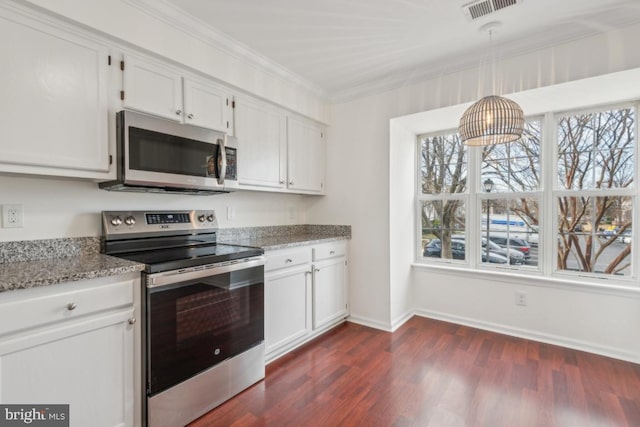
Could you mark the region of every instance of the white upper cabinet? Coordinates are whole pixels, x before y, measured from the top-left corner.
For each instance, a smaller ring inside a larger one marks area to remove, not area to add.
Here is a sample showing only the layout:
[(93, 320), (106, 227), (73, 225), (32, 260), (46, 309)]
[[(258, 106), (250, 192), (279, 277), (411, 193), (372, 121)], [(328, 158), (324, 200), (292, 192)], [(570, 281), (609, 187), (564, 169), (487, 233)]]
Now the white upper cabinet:
[(109, 171), (108, 109), (107, 88), (109, 71), (107, 47), (90, 39), (65, 31), (64, 27), (36, 18), (28, 18), (4, 6), (0, 7), (0, 61), (0, 171), (9, 172), (98, 178), (105, 177)]
[(159, 62), (143, 59), (125, 54), (123, 62), (123, 78), (122, 107), (139, 111), (182, 123), (198, 126), (224, 132), (233, 135), (233, 119), (232, 96), (229, 90), (221, 85), (187, 76), (181, 71)]
[(232, 97), (224, 87), (207, 82), (200, 82), (194, 79), (184, 78), (183, 83), (184, 105), (184, 123), (190, 124), (202, 127), (223, 131), (230, 135), (233, 135), (233, 122)]
[(182, 90), (182, 77), (180, 73), (162, 65), (141, 60), (132, 56), (124, 55), (123, 72), (123, 107), (136, 110), (168, 119), (181, 122), (183, 117)]
[(246, 189), (276, 191), (306, 194), (324, 194), (324, 129), (316, 123), (298, 116), (294, 116), (275, 106), (248, 96), (240, 96), (236, 98), (235, 113), (235, 130), (239, 145), (238, 162), (239, 186)]
[(320, 126), (310, 121), (295, 117), (289, 116), (287, 120), (288, 173), (288, 180), (287, 184), (289, 189), (302, 192), (319, 193), (323, 193), (324, 189), (324, 131)]
[(280, 189), (285, 188), (286, 170), (286, 118), (282, 111), (272, 105), (245, 96), (236, 98), (235, 116), (236, 134), (239, 146), (238, 155), (238, 182), (240, 186), (272, 187)]

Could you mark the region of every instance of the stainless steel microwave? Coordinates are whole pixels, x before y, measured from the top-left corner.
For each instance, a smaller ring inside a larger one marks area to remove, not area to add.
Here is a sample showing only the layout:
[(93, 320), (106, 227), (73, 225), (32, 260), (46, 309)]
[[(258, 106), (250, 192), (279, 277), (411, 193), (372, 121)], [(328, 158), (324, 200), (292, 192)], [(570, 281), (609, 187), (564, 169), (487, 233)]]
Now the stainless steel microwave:
[(100, 183), (100, 188), (115, 191), (161, 192), (187, 194), (200, 194), (205, 195), (231, 191), (237, 187), (237, 144), (236, 139), (212, 130), (178, 123), (127, 110), (117, 112), (116, 120), (117, 164), (117, 180)]

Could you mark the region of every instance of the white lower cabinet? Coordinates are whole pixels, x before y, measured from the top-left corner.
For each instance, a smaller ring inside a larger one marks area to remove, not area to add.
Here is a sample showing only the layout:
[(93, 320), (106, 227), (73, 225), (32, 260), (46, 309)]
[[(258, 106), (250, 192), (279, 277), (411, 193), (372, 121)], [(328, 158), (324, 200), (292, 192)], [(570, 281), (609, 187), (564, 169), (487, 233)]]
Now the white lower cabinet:
[(343, 321), (348, 315), (346, 271), (346, 241), (305, 246), (292, 249), (267, 251), (265, 271), (265, 357), (268, 363), (315, 337)]
[(338, 257), (314, 263), (313, 282), (313, 299), (314, 303), (313, 318), (313, 328), (318, 329), (343, 318), (348, 314), (345, 281), (345, 257)]
[(139, 326), (135, 319), (134, 298), (135, 287), (139, 287), (139, 274), (96, 279), (37, 288), (0, 293), (0, 324), (4, 325), (0, 331), (0, 401), (4, 404), (39, 405), (44, 404), (69, 404), (70, 426), (139, 426), (140, 400), (137, 392), (139, 369), (134, 361), (139, 359), (135, 338)]
[(269, 353), (305, 337), (311, 331), (310, 311), (308, 310), (310, 295), (310, 273), (308, 264), (301, 267), (279, 271), (270, 274), (266, 277), (265, 298), (265, 303), (268, 308), (265, 313), (265, 352)]

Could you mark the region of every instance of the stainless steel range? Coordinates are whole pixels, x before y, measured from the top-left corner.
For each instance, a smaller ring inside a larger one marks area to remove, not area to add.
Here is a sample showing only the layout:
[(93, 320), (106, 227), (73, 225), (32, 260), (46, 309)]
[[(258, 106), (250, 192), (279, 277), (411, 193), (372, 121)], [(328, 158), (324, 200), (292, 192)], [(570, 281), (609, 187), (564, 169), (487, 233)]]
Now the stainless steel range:
[(214, 211), (103, 211), (103, 253), (146, 264), (142, 275), (143, 353), (144, 417), (148, 426), (182, 426), (200, 416), (264, 377), (264, 258), (262, 249), (217, 243), (217, 222)]

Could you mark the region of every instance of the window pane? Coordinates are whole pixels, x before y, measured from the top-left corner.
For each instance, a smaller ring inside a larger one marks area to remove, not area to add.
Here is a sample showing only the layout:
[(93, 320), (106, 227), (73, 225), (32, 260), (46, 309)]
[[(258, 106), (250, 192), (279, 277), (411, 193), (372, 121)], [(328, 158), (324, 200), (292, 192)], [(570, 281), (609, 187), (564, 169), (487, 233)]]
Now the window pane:
[(425, 137), (421, 143), (421, 168), (422, 194), (461, 193), (466, 191), (467, 167), (466, 148), (460, 140), (457, 134), (448, 134), (439, 136)]
[(633, 174), (635, 166), (634, 153), (634, 140), (635, 114), (634, 109), (621, 109), (609, 110), (587, 114), (561, 117), (558, 126), (558, 182), (560, 188), (570, 190), (604, 188), (618, 188), (631, 186), (633, 182)]
[[(531, 266), (538, 266), (538, 236), (537, 227), (539, 215), (539, 200), (535, 198), (524, 198), (515, 200), (501, 199), (493, 199), (482, 201), (482, 213), (483, 217), (481, 230), (482, 254), (481, 263), (499, 263), (520, 266), (524, 265)], [(487, 206), (490, 210), (487, 217)]]
[(445, 201), (425, 201), (422, 205), (422, 239), (423, 257), (465, 260), (465, 252), (464, 241), (466, 216), (464, 206), (464, 202), (459, 200), (449, 200)]
[(539, 188), (540, 180), (540, 121), (531, 121), (526, 123), (523, 138), (508, 144), (501, 144), (482, 148), (482, 160), (481, 183), (490, 178), (494, 183), (493, 192), (526, 191), (535, 191)]
[(558, 197), (558, 228), (559, 233), (558, 242), (558, 270), (564, 270), (608, 274), (631, 275), (631, 254), (633, 198), (629, 196), (609, 196), (605, 197)]

